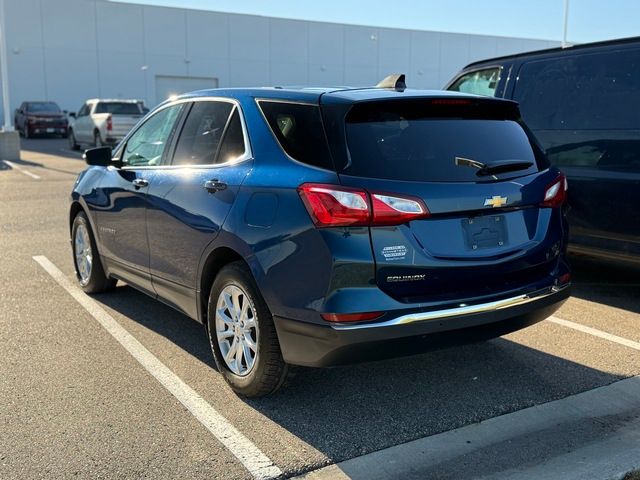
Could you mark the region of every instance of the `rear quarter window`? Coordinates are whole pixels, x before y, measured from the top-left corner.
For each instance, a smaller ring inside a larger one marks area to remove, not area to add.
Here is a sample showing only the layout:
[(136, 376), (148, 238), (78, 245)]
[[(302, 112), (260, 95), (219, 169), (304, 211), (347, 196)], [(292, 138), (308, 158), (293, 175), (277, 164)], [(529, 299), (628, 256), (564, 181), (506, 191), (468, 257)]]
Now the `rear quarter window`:
[(319, 107), (315, 105), (265, 100), (259, 100), (258, 104), (274, 136), (286, 154), (295, 160), (316, 167), (329, 170), (334, 170), (325, 134)]

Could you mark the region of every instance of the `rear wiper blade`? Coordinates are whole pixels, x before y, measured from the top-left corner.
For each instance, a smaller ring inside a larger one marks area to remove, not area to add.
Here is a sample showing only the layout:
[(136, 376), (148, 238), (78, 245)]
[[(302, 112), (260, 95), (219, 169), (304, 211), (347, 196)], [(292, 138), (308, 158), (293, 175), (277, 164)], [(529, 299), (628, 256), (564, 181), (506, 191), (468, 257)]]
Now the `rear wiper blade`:
[(486, 164), (482, 162), (462, 157), (455, 157), (455, 164), (459, 166), (470, 166), (478, 169), (475, 175), (482, 176), (494, 175), (496, 174), (528, 169), (532, 166), (534, 162), (522, 160), (502, 160)]
[(462, 157), (455, 157), (455, 164), (459, 166), (468, 166), (480, 169), (485, 168), (486, 168), (487, 165), (482, 162)]

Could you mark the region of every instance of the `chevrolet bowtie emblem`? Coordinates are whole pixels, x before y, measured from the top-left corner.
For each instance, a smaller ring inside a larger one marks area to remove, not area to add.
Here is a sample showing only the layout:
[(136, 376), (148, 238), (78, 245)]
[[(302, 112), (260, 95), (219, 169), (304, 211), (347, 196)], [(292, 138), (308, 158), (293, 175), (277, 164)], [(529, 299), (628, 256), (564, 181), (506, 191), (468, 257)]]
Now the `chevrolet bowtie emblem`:
[(493, 197), (485, 199), (484, 204), (485, 207), (490, 206), (494, 208), (498, 208), (507, 204), (507, 197), (495, 196), (493, 196)]

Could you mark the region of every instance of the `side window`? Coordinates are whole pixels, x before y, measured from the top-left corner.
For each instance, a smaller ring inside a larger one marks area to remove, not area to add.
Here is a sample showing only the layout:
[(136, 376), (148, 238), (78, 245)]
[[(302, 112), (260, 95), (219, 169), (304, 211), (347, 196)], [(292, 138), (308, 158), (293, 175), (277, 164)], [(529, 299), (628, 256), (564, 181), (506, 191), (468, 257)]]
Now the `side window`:
[(519, 102), (523, 118), (547, 151), (550, 161), (559, 166), (585, 167), (609, 170), (640, 171), (640, 50), (635, 49), (576, 55), (565, 55), (553, 59), (533, 61), (524, 64), (519, 72), (513, 99)]
[(233, 161), (245, 153), (245, 143), (240, 116), (240, 112), (235, 106), (232, 115), (229, 121), (222, 140), (216, 160), (216, 163), (225, 163)]
[(127, 142), (123, 155), (122, 160), (125, 165), (132, 166), (152, 166), (161, 164), (163, 154), (167, 143), (168, 142), (175, 127), (177, 119), (185, 104), (178, 104), (163, 109), (152, 116), (131, 136)]
[(487, 96), (495, 96), (496, 89), (500, 78), (501, 67), (493, 67), (486, 69), (478, 70), (464, 74), (455, 81), (447, 90)]
[(217, 151), (234, 104), (228, 102), (206, 101), (195, 102), (185, 122), (177, 144), (173, 159), (172, 165), (209, 165), (215, 162)]
[(292, 158), (302, 163), (330, 170), (334, 169), (323, 127), (319, 107), (315, 105), (269, 101), (260, 101), (259, 105), (267, 121), (270, 128), (283, 150)]

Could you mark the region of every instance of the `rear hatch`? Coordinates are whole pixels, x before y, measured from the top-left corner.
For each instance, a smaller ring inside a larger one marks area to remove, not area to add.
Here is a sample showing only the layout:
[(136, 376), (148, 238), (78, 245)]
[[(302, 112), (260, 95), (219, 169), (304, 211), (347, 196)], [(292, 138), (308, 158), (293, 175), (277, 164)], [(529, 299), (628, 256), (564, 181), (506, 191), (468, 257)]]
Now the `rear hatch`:
[(421, 98), (359, 102), (349, 106), (327, 106), (323, 109), (328, 134), (342, 185), (367, 189), (375, 211), (377, 203), (385, 209), (399, 198), (417, 202), (416, 210), (426, 210), (397, 225), (381, 225), (374, 220), (370, 229), (372, 247), (376, 263), (376, 280), (379, 288), (400, 301), (409, 302), (445, 301), (478, 298), (550, 282), (557, 266), (563, 235), (559, 209), (541, 207), (547, 189), (560, 179), (558, 170), (550, 169), (542, 152), (520, 121), (517, 105), (508, 101), (468, 98)]

